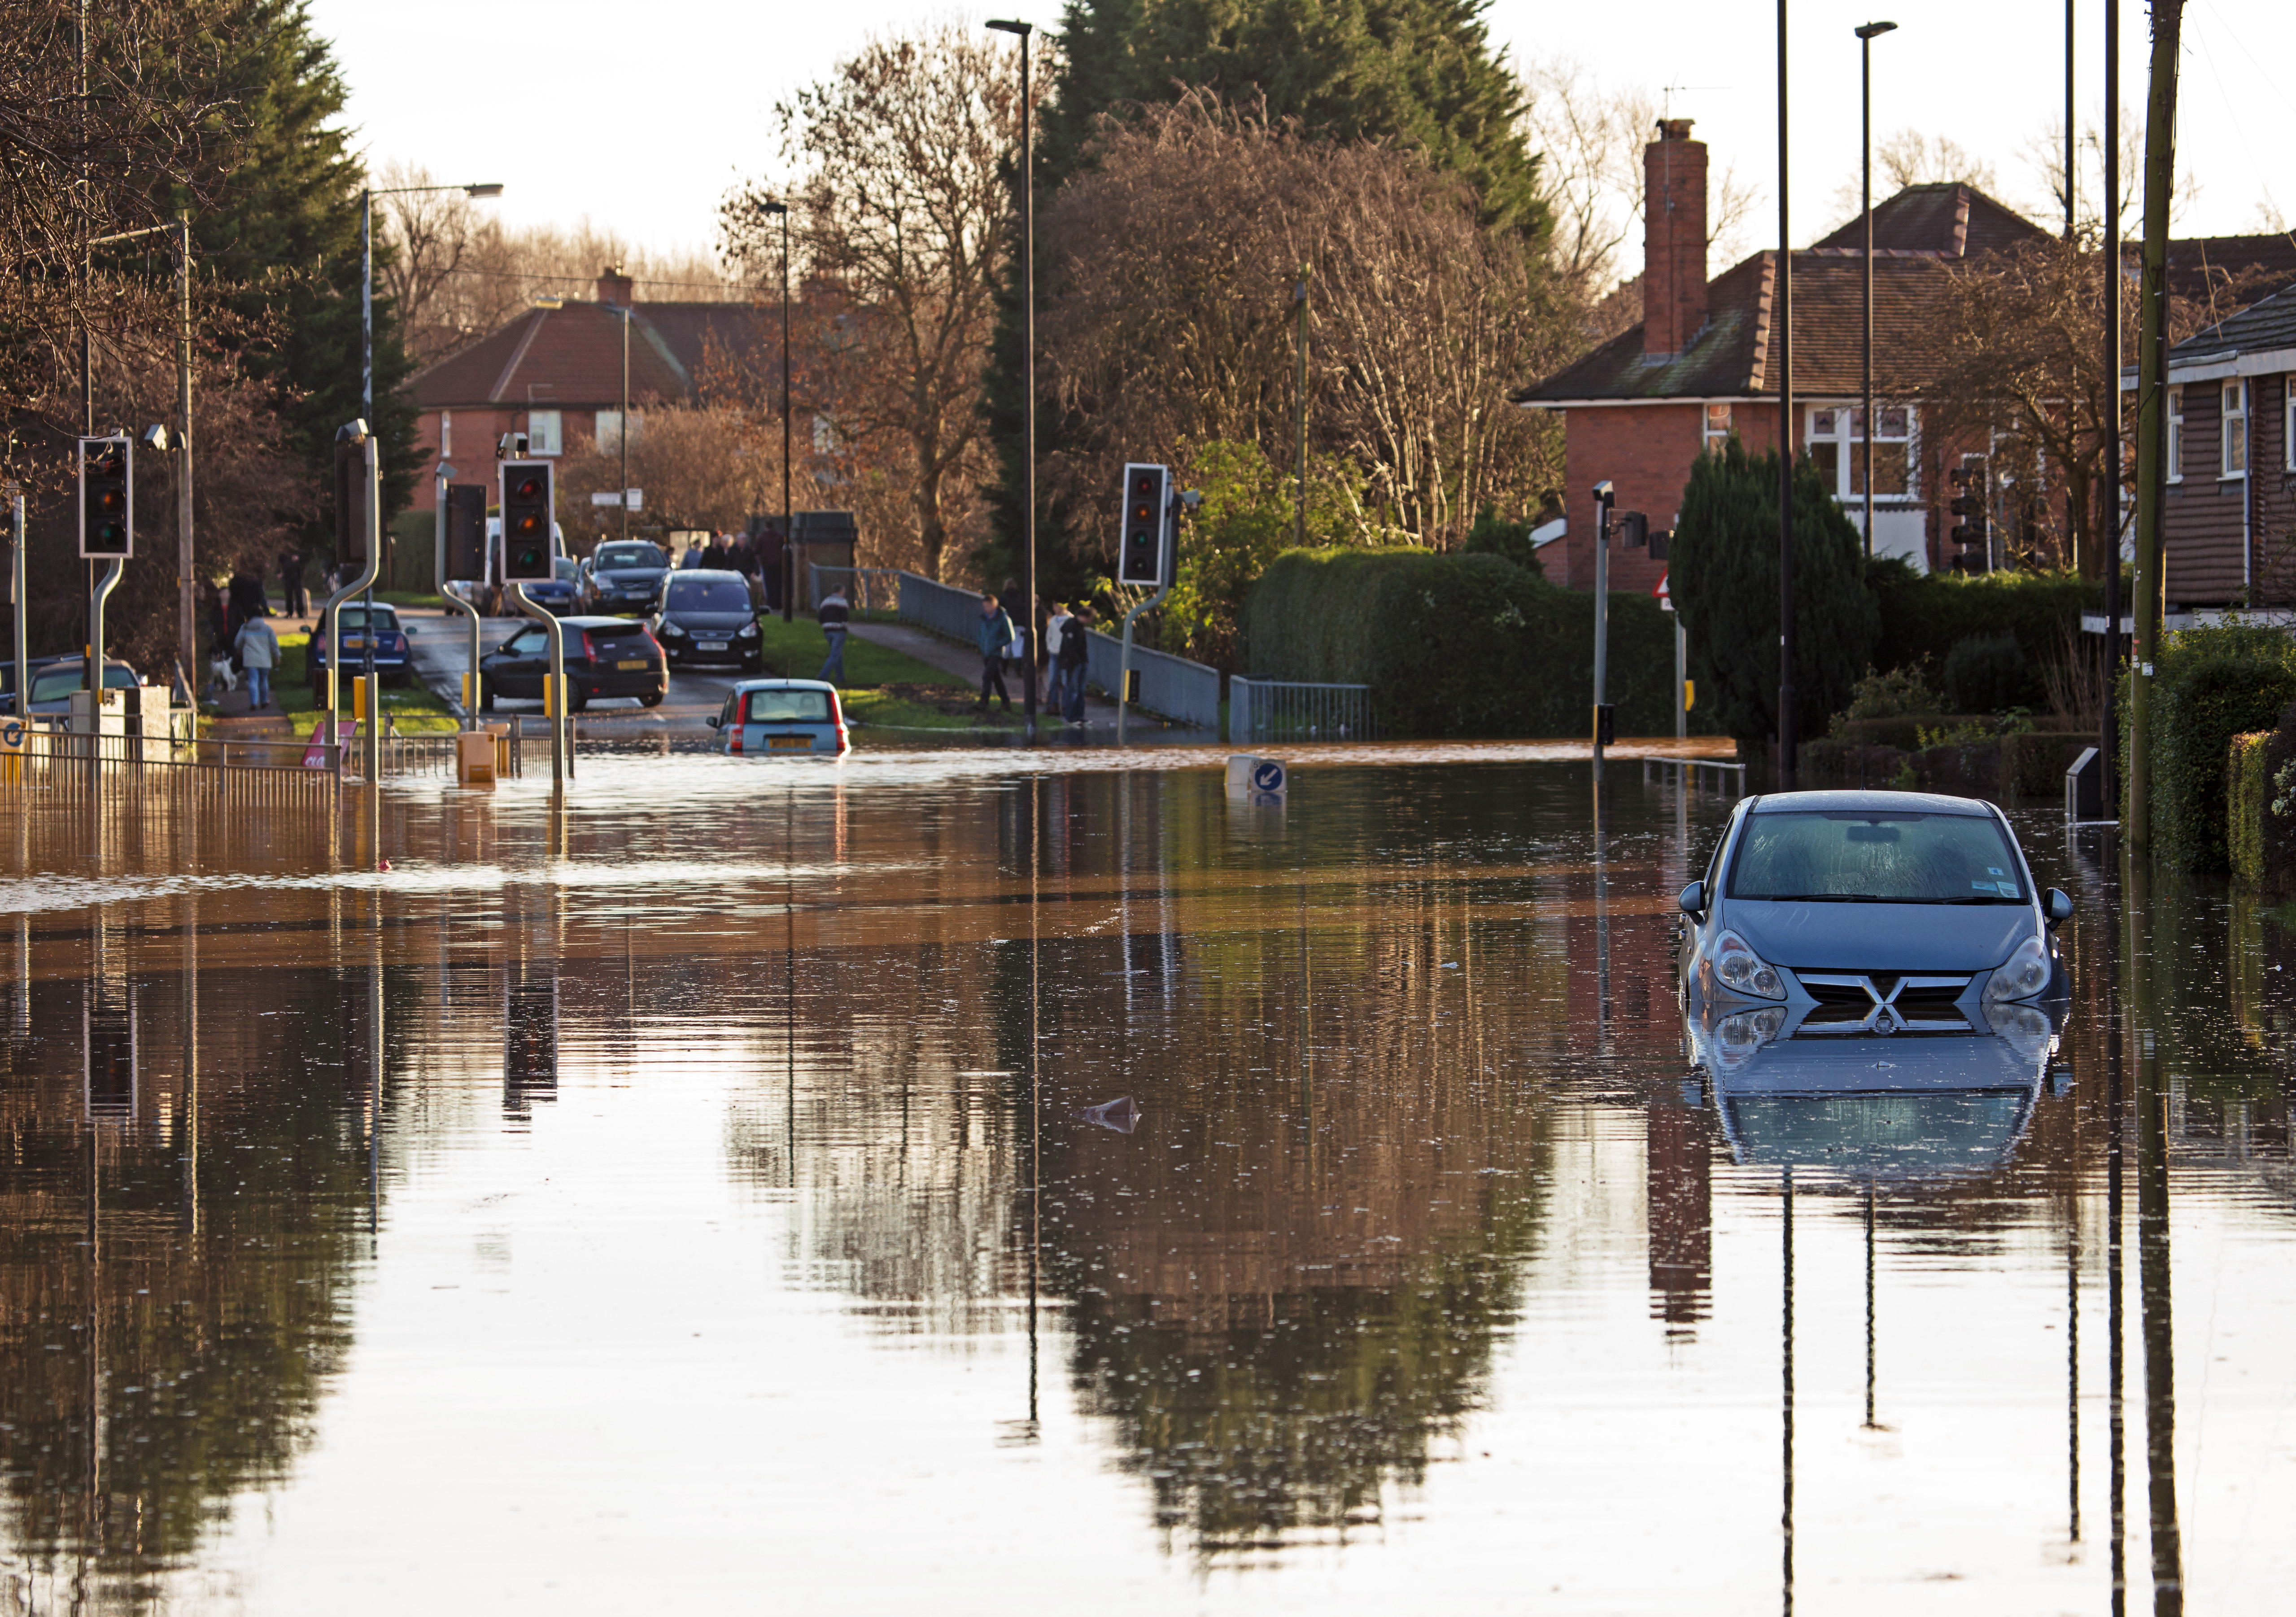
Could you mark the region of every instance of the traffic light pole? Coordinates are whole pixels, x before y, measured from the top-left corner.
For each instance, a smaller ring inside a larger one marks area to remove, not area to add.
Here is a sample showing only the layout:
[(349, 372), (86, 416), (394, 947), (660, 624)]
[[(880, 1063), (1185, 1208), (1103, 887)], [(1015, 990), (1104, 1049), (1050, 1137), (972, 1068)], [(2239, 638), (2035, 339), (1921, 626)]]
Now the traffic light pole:
[(27, 536), (25, 497), (20, 486), (10, 490), (12, 537), (11, 574), (14, 669), (15, 716), (28, 720), (30, 712), (29, 689), (29, 662), (27, 641), (28, 628), (26, 541)]
[(1124, 745), (1130, 691), (1130, 678), (1135, 620), (1160, 604), (1168, 595), (1177, 569), (1177, 543), (1178, 512), (1184, 497), (1173, 492), (1168, 495), (1166, 515), (1166, 556), (1160, 586), (1150, 598), (1127, 612), (1122, 625), (1119, 688), (1114, 694), (1117, 702), (1119, 746)]
[(1595, 540), (1595, 633), (1593, 670), (1593, 758), (1599, 766), (1603, 758), (1603, 709), (1606, 700), (1608, 633), (1608, 558), (1614, 498), (1613, 485), (1607, 480), (1595, 486), (1597, 516)]
[(476, 730), (481, 694), (481, 617), (476, 607), (448, 589), (446, 527), (449, 482), (455, 470), (442, 460), (436, 472), (436, 535), (435, 575), (437, 592), (447, 605), (466, 614), (469, 620), (469, 670), (464, 687), (462, 727), (466, 730)]
[[(369, 496), (362, 504), (363, 523), (366, 529), (363, 575), (337, 589), (322, 607), (323, 631), (328, 653), (322, 710), (324, 723), (333, 725), (339, 710), (339, 676), (342, 661), (339, 618), (340, 604), (372, 587), (379, 564), (379, 550), (374, 531), (379, 494), (379, 446), (364, 422), (354, 423), (362, 454)], [(331, 733), (325, 739), (331, 745), (335, 738)]]
[(562, 790), (565, 780), (571, 776), (570, 760), (565, 741), (567, 723), (562, 626), (553, 613), (528, 598), (521, 580), (507, 586), (510, 597), (521, 612), (541, 620), (548, 641), (550, 667), (545, 689), (552, 751), (552, 776), (554, 791)]

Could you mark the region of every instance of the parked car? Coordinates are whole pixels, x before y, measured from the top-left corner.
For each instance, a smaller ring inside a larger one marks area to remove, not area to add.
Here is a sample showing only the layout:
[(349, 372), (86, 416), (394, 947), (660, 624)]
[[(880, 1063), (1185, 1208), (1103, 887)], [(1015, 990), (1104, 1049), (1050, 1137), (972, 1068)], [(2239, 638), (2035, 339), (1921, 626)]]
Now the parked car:
[(824, 682), (801, 679), (768, 679), (741, 682), (726, 698), (722, 711), (706, 721), (718, 732), (717, 751), (746, 756), (759, 754), (841, 755), (849, 750), (849, 735), (836, 687)]
[[(53, 656), (32, 660), (28, 669), (31, 690), (30, 713), (37, 716), (69, 712), (70, 694), (85, 688), (86, 658)], [(106, 658), (103, 683), (106, 689), (133, 688), (144, 683), (135, 669), (125, 662)], [(12, 659), (0, 663), (0, 712), (13, 713), (18, 710), (13, 689), (14, 668)]]
[[(399, 622), (395, 606), (378, 602), (373, 608), (374, 667), (385, 685), (404, 685), (412, 677), (407, 629)], [(346, 603), (338, 612), (344, 652), (343, 672), (355, 675), (364, 671), (369, 624), (368, 609), (361, 603)], [(315, 681), (327, 665), (330, 656), (323, 615), (314, 626), (306, 664)]]
[(600, 544), (592, 556), (580, 565), (579, 609), (591, 614), (626, 612), (650, 613), (655, 609), (668, 567), (668, 555), (658, 546), (646, 541), (610, 541)]
[[(561, 619), (570, 711), (582, 711), (594, 697), (636, 697), (644, 707), (659, 706), (668, 693), (668, 671), (662, 649), (644, 622), (619, 617), (570, 616)], [(491, 711), (497, 698), (541, 700), (549, 666), (548, 636), (544, 624), (529, 622), (481, 658), (481, 708)]]
[(661, 604), (652, 623), (673, 666), (691, 662), (738, 662), (745, 671), (754, 672), (763, 667), (762, 642), (748, 579), (732, 570), (701, 569), (670, 573), (663, 589)]
[(1685, 1010), (1714, 1009), (1733, 1046), (1808, 1037), (2011, 1031), (2027, 1026), (2039, 1001), (2064, 993), (2054, 930), (2073, 915), (2072, 899), (2059, 889), (2038, 890), (2013, 831), (1998, 808), (1974, 800), (1913, 792), (1842, 791), (1775, 794), (1746, 799), (1735, 809), (1704, 876), (1681, 891), (1677, 906), (1691, 922), (1680, 961)]
[(555, 616), (562, 617), (578, 611), (582, 565), (573, 558), (561, 555), (554, 559), (554, 579), (524, 582), (523, 589), (528, 600)]

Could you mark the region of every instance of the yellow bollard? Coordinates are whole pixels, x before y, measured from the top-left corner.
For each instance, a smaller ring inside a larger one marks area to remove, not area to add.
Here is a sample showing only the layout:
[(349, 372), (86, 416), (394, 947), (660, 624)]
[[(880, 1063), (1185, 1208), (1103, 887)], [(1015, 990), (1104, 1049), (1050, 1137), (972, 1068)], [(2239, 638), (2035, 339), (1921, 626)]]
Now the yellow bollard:
[(466, 672), (462, 677), (462, 702), (465, 714), (477, 712), (478, 694), (476, 686), (479, 677), (475, 672)]
[(545, 674), (542, 685), (545, 718), (554, 718), (557, 712), (556, 695), (557, 677)]
[(1695, 680), (1686, 678), (1684, 682), (1684, 701), (1683, 705), (1685, 711), (1694, 709), (1696, 698)]
[(353, 697), (353, 717), (355, 720), (363, 721), (366, 718), (366, 685), (364, 679), (356, 678), (352, 681)]

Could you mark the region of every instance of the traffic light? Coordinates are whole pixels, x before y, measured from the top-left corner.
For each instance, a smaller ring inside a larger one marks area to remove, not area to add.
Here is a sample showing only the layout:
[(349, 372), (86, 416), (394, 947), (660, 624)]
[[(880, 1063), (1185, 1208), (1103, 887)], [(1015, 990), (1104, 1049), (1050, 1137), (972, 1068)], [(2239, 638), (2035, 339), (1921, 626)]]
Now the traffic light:
[(1988, 480), (1984, 461), (1976, 459), (1948, 472), (1948, 478), (1956, 491), (1948, 508), (1958, 521), (1948, 535), (1956, 549), (1949, 564), (1955, 571), (1982, 574), (1989, 570)]
[(446, 577), (450, 579), (476, 582), (488, 579), (485, 526), (486, 489), (480, 485), (454, 484), (447, 491), (446, 531)]
[(1164, 583), (1165, 537), (1169, 500), (1170, 470), (1162, 464), (1128, 464), (1125, 468), (1119, 532), (1119, 582), (1160, 589)]
[(1637, 510), (1617, 513), (1613, 520), (1614, 527), (1623, 548), (1643, 548), (1649, 543), (1649, 526), (1647, 514)]
[(553, 467), (547, 461), (516, 460), (501, 463), (500, 478), (505, 583), (550, 581), (554, 575)]
[(1673, 534), (1673, 529), (1654, 529), (1650, 534), (1648, 545), (1649, 559), (1654, 562), (1666, 562), (1669, 560), (1670, 544)]
[(334, 519), (336, 564), (363, 568), (366, 559), (366, 529), (369, 505), (364, 424), (354, 423), (339, 431), (334, 445), (335, 466)]
[(133, 505), (132, 441), (124, 435), (79, 439), (79, 474), (80, 554), (84, 559), (126, 560), (133, 555)]

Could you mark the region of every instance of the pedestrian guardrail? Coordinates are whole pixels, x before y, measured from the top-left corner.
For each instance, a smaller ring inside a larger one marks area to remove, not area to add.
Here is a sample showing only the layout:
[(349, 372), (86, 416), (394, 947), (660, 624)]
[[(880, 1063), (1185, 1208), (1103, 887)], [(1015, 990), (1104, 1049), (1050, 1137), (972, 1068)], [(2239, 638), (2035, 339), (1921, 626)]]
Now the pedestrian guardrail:
[(982, 597), (978, 592), (946, 585), (905, 570), (898, 571), (898, 609), (900, 619), (967, 645), (976, 644)]
[[(1219, 730), (1220, 677), (1217, 669), (1171, 654), (1136, 645), (1131, 649), (1132, 670), (1138, 681), (1135, 705), (1146, 711), (1194, 728)], [(1122, 644), (1119, 639), (1095, 630), (1086, 631), (1087, 683), (1096, 685), (1112, 700), (1119, 699)]]
[(1368, 685), (1291, 682), (1235, 677), (1229, 680), (1228, 739), (1237, 743), (1312, 739), (1367, 739), (1377, 734)]
[(1646, 758), (1642, 760), (1644, 781), (1649, 782), (1655, 773), (1660, 779), (1670, 776), (1681, 780), (1693, 791), (1702, 786), (1702, 776), (1710, 776), (1714, 788), (1742, 798), (1745, 794), (1746, 766), (1742, 762), (1707, 759)]
[(898, 611), (902, 579), (909, 576), (896, 569), (829, 566), (810, 563), (810, 600), (817, 603), (826, 595), (828, 585), (849, 584), (849, 605), (856, 612)]

